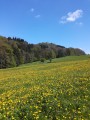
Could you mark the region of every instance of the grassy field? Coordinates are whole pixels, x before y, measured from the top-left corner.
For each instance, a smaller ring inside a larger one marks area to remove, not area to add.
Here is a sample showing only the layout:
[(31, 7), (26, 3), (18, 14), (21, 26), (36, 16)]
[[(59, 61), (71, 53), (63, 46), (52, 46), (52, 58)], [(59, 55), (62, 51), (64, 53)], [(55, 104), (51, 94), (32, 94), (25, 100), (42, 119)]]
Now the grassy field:
[(90, 57), (88, 56), (80, 56), (76, 57), (72, 56), (73, 57), (67, 57), (53, 60), (52, 63), (48, 63), (48, 60), (44, 63), (36, 62), (32, 64), (29, 64), (23, 65), (19, 67), (0, 70), (0, 120), (90, 120)]

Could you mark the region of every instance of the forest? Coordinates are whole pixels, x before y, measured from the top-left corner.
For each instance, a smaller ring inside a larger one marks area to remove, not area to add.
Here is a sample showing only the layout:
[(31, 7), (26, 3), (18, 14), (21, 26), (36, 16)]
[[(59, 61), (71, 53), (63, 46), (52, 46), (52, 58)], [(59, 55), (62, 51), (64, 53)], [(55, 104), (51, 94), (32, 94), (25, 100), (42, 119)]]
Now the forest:
[(7, 37), (0, 36), (0, 68), (7, 68), (14, 67), (18, 66), (22, 64), (29, 63), (37, 61), (41, 61), (42, 59), (49, 60), (56, 58), (58, 58), (66, 56), (76, 56), (85, 55), (85, 52), (82, 50), (78, 48), (71, 48), (73, 47), (67, 48), (63, 46), (59, 45), (57, 45), (52, 43), (44, 42), (36, 44), (33, 44), (29, 43), (23, 39), (15, 37), (12, 38), (10, 37), (7, 38)]

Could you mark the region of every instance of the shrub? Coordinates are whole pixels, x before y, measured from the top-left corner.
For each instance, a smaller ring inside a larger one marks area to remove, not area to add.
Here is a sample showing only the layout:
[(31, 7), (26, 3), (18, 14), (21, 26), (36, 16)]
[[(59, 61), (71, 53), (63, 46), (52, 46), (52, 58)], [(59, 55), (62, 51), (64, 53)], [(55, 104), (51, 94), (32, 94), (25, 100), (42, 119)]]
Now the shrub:
[(40, 61), (44, 63), (45, 62), (45, 58), (41, 58), (41, 60)]

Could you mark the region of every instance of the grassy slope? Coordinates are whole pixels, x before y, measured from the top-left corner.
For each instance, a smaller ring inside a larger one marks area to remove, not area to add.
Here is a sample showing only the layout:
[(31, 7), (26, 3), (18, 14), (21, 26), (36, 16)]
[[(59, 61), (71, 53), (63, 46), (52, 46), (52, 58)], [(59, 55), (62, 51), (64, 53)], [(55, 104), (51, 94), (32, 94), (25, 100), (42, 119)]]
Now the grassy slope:
[(14, 119), (19, 120), (37, 120), (35, 119), (44, 120), (56, 120), (54, 119), (61, 120), (72, 120), (70, 119), (77, 120), (89, 120), (90, 118), (90, 60), (89, 56), (80, 56), (76, 57), (72, 56), (73, 57), (67, 57), (58, 59), (54, 59), (50, 64), (46, 62), (47, 63), (34, 62), (36, 63), (23, 65), (19, 67), (0, 70), (0, 120), (10, 120)]
[(72, 61), (85, 60), (89, 59), (90, 56), (88, 55), (85, 56), (85, 55), (81, 56), (68, 56), (60, 58), (55, 59), (52, 61), (57, 62), (63, 62)]
[[(90, 59), (90, 55), (84, 55), (80, 56), (68, 56), (54, 59), (52, 59), (52, 63), (63, 62), (75, 61), (86, 60)], [(39, 61), (31, 63), (20, 65), (20, 67), (25, 67), (26, 65), (26, 67), (30, 65), (36, 65), (41, 64), (45, 64), (49, 63), (49, 60), (47, 60), (43, 63), (42, 63)]]

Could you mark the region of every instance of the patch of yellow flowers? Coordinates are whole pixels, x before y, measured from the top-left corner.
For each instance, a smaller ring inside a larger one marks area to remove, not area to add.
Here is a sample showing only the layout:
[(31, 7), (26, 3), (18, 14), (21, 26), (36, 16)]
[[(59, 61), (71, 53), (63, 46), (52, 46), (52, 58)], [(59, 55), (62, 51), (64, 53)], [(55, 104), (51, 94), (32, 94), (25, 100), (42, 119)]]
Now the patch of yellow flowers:
[(0, 120), (89, 120), (90, 118), (90, 61), (88, 60), (84, 60), (82, 61), (62, 62), (46, 64), (40, 64), (28, 66), (13, 68), (12, 69), (0, 70)]

